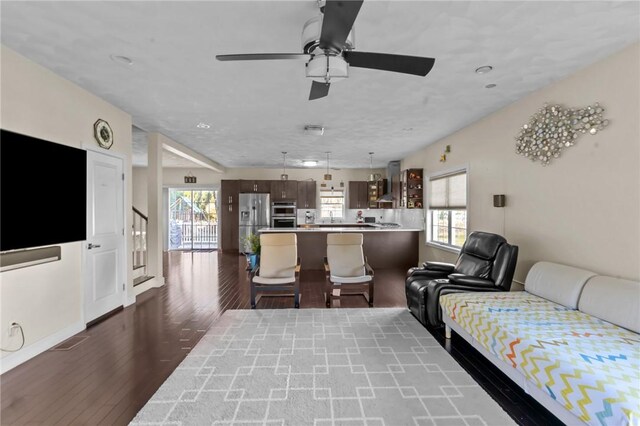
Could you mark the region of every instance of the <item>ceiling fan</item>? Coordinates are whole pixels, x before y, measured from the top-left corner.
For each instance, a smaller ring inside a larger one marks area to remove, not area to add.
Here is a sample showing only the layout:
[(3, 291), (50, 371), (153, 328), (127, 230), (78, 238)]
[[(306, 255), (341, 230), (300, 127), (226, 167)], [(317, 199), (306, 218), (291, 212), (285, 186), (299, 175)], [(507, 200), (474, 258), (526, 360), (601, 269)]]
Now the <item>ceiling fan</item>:
[(435, 62), (433, 58), (355, 51), (353, 25), (364, 0), (319, 0), (321, 14), (307, 21), (303, 29), (303, 53), (264, 53), (216, 55), (216, 59), (223, 61), (256, 60), (273, 60), (294, 59), (306, 61), (306, 76), (313, 79), (309, 100), (319, 99), (328, 95), (330, 84), (348, 77), (349, 66), (425, 76), (429, 73)]

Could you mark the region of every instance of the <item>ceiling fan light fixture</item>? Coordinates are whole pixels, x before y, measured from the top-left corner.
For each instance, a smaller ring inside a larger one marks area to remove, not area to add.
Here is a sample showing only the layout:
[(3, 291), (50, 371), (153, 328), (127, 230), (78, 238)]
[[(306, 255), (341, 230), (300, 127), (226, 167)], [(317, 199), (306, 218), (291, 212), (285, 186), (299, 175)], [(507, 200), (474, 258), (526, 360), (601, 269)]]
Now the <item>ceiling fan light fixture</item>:
[(320, 83), (334, 83), (342, 80), (348, 78), (349, 70), (349, 64), (340, 56), (320, 54), (314, 56), (306, 65), (306, 76)]

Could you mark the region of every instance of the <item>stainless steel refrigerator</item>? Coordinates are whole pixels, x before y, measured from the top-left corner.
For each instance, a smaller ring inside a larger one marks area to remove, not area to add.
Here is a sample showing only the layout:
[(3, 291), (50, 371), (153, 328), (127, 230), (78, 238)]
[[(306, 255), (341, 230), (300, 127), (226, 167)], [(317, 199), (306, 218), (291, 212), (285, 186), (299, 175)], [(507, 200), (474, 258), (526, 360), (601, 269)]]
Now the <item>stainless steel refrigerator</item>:
[(244, 253), (249, 250), (246, 244), (246, 239), (251, 233), (258, 234), (259, 229), (270, 227), (270, 195), (266, 193), (253, 193), (249, 194), (239, 194), (239, 250)]

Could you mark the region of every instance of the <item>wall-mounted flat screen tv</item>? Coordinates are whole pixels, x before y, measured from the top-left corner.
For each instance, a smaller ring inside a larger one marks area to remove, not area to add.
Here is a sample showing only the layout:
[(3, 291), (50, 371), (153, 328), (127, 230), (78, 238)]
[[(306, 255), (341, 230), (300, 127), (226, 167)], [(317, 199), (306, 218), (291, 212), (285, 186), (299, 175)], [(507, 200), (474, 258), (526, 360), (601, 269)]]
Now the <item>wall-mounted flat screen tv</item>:
[(72, 147), (0, 129), (0, 251), (20, 249), (86, 240), (86, 151)]

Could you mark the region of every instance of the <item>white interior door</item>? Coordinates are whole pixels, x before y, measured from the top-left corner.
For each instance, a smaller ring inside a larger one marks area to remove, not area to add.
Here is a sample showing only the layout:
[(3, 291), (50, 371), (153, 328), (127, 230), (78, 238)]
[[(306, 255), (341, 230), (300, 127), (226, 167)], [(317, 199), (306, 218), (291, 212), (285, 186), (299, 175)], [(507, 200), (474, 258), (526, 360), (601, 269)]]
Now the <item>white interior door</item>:
[(124, 236), (123, 163), (122, 159), (92, 151), (87, 151), (87, 239), (85, 247), (85, 321), (89, 322), (122, 305), (125, 279)]

